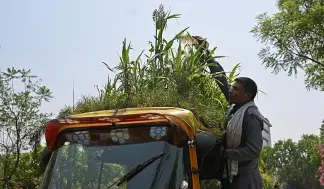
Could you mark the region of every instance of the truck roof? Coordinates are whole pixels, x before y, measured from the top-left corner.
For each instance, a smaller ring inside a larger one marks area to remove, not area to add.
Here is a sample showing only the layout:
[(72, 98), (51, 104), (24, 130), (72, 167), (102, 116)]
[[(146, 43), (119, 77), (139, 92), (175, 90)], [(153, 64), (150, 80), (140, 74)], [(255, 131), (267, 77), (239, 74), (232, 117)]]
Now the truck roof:
[(126, 108), (111, 110), (106, 110), (90, 112), (78, 114), (67, 116), (67, 118), (75, 118), (96, 117), (113, 116), (123, 115), (140, 114), (144, 114), (155, 113), (165, 115), (175, 116), (182, 119), (184, 121), (193, 129), (195, 130), (204, 128), (204, 126), (200, 123), (196, 117), (192, 112), (192, 111), (186, 109), (174, 107), (138, 107), (136, 108)]

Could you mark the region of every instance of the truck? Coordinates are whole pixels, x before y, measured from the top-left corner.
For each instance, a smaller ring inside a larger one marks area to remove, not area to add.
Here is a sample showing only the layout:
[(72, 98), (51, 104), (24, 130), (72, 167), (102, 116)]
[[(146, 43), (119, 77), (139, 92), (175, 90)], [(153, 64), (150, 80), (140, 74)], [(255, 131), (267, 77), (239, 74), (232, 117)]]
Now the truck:
[(53, 119), (47, 123), (45, 129), (46, 147), (43, 153), (41, 165), (43, 171), (43, 178), (40, 189), (114, 189), (118, 188), (127, 189), (201, 189), (201, 182), (207, 180), (219, 180), (223, 173), (224, 162), (220, 155), (222, 139), (213, 133), (199, 121), (192, 111), (176, 107), (139, 107), (137, 108), (128, 108), (90, 112), (68, 116), (62, 119)]

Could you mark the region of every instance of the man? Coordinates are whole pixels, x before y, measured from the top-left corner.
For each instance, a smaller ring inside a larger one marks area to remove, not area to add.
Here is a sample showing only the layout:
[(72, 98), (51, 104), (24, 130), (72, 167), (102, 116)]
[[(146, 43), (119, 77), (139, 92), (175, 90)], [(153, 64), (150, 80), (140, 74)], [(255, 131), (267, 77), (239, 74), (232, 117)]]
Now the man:
[(252, 79), (245, 77), (240, 77), (235, 79), (235, 83), (230, 89), (230, 103), (234, 104), (228, 114), (228, 119), (227, 130), (225, 138), (225, 144), (224, 157), (227, 158), (227, 165), (224, 172), (225, 172), (223, 184), (223, 189), (261, 189), (263, 185), (262, 178), (259, 170), (258, 159), (262, 150), (263, 142), (262, 134), (263, 124), (262, 116), (254, 103), (254, 99), (258, 91), (256, 83)]
[[(217, 78), (215, 78), (221, 82), (217, 82), (217, 83), (228, 102), (235, 105), (230, 108), (227, 117), (227, 131), (225, 135), (224, 146), (225, 146), (224, 157), (227, 161), (227, 165), (224, 169), (224, 179), (221, 180), (223, 189), (259, 189), (263, 188), (262, 178), (259, 170), (258, 159), (262, 149), (263, 143), (262, 133), (263, 127), (263, 117), (258, 110), (257, 106), (254, 103), (254, 99), (258, 91), (256, 83), (251, 79), (246, 77), (242, 77), (235, 79), (235, 83), (229, 88), (228, 82), (224, 75)], [(210, 73), (224, 73), (222, 66), (209, 55), (208, 46), (208, 42), (200, 36), (192, 36), (197, 40), (199, 45), (203, 47), (209, 58), (205, 58), (209, 64)]]

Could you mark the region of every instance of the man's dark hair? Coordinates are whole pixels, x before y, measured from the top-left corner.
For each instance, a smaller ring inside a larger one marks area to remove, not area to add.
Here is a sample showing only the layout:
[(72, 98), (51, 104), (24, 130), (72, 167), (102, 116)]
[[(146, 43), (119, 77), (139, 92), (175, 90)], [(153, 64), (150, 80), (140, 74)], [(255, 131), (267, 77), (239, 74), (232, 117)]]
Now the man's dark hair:
[(245, 91), (245, 93), (250, 93), (251, 95), (251, 100), (255, 100), (254, 99), (258, 91), (257, 85), (251, 78), (245, 77), (239, 77), (234, 80), (237, 82), (238, 82), (243, 85), (243, 87)]

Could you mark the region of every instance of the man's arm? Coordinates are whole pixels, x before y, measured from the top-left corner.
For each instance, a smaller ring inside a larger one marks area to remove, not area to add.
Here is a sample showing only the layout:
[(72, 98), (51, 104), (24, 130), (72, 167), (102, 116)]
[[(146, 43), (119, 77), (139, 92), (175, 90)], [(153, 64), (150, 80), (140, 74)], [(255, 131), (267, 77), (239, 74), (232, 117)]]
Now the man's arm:
[(244, 161), (249, 160), (258, 159), (259, 156), (261, 152), (263, 144), (262, 131), (262, 126), (256, 115), (249, 115), (245, 117), (244, 123), (246, 126), (246, 135), (247, 137), (246, 142), (243, 146), (236, 149), (226, 149), (227, 156), (228, 158), (233, 160)]
[(224, 95), (227, 101), (229, 102), (229, 85), (227, 80), (226, 75), (223, 68), (216, 60), (212, 58), (206, 62), (211, 65), (207, 66), (209, 67), (211, 73), (220, 73), (220, 75), (219, 76), (215, 76), (215, 80), (216, 79), (220, 82), (216, 82), (219, 87)]
[(229, 101), (229, 85), (227, 80), (226, 75), (222, 66), (210, 55), (210, 51), (208, 50), (209, 44), (206, 40), (199, 36), (192, 36), (193, 38), (197, 40), (198, 44), (202, 46), (201, 51), (202, 51), (206, 50), (207, 52), (205, 58), (204, 56), (204, 61), (206, 61), (208, 65), (209, 69), (212, 74), (217, 73), (219, 73), (219, 75), (214, 77), (217, 81), (218, 80), (217, 84), (221, 90), (224, 95), (228, 103)]

